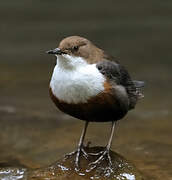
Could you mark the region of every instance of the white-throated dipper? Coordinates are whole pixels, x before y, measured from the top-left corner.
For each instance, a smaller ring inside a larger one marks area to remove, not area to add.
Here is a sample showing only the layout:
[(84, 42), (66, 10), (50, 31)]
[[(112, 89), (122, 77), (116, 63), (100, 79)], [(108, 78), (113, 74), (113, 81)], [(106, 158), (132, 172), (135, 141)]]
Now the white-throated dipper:
[(82, 153), (86, 157), (88, 156), (84, 149), (83, 143), (87, 127), (89, 122), (112, 122), (111, 134), (107, 145), (104, 151), (99, 153), (98, 159), (90, 164), (90, 165), (95, 167), (101, 161), (107, 157), (110, 167), (112, 164), (109, 153), (115, 126), (115, 122), (124, 117), (128, 111), (134, 108), (138, 100), (143, 96), (140, 90), (144, 85), (144, 82), (140, 81), (133, 81), (128, 72), (116, 59), (108, 55), (101, 49), (97, 47), (90, 41), (85, 38), (78, 36), (71, 36), (62, 40), (56, 49), (47, 51), (48, 54), (54, 54), (57, 58), (57, 62), (53, 72), (50, 84), (50, 95), (53, 101), (60, 110), (74, 117), (85, 121), (85, 126), (82, 132), (76, 153), (75, 165), (77, 170), (79, 167), (79, 158)]

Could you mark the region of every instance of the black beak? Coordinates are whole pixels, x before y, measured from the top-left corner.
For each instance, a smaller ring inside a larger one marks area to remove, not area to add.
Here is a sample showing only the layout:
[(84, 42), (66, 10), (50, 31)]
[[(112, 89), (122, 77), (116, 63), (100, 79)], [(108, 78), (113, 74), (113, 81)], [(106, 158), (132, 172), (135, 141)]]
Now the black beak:
[(62, 52), (59, 48), (55, 48), (55, 49), (47, 51), (45, 52), (48, 54), (52, 54), (61, 55), (62, 53)]

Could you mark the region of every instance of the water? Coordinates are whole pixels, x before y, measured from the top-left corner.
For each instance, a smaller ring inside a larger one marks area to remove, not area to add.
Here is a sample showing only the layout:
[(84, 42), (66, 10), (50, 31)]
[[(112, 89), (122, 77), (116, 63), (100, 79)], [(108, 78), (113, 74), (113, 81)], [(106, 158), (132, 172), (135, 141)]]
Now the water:
[[(21, 167), (38, 168), (52, 163), (64, 154), (73, 150), (77, 143), (80, 135), (83, 122), (72, 118), (59, 112), (51, 101), (48, 94), (48, 85), (55, 62), (55, 58), (46, 55), (44, 51), (55, 48), (60, 40), (64, 37), (71, 35), (80, 35), (88, 38), (107, 51), (111, 54), (120, 57), (120, 62), (127, 67), (133, 78), (146, 81), (145, 96), (144, 100), (140, 101), (135, 109), (131, 112), (122, 120), (118, 124), (113, 142), (112, 149), (118, 152), (128, 159), (132, 161), (141, 172), (149, 179), (170, 179), (172, 176), (171, 168), (172, 150), (171, 132), (172, 122), (171, 79), (172, 81), (171, 70), (172, 65), (171, 56), (171, 39), (170, 35), (172, 30), (171, 17), (172, 1), (155, 1), (155, 0), (140, 2), (134, 0), (126, 2), (118, 1), (101, 2), (88, 0), (84, 2), (78, 0), (74, 2), (65, 1), (61, 2), (53, 1), (49, 2), (44, 0), (40, 1), (19, 1), (12, 2), (7, 0), (0, 2), (0, 49), (0, 129), (0, 167)], [(110, 125), (92, 123), (89, 127), (86, 139), (87, 142), (91, 141), (93, 145), (105, 145), (109, 135)]]

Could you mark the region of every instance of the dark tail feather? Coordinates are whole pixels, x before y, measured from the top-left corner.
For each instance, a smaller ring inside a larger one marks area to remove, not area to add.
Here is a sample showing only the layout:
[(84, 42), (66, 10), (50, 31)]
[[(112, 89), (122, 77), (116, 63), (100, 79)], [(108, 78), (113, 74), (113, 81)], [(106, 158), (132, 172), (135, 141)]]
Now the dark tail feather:
[(143, 88), (145, 84), (143, 81), (139, 81), (135, 80), (133, 82), (136, 88)]
[(143, 92), (142, 94), (141, 90), (144, 86), (146, 84), (142, 81), (138, 81), (134, 80), (133, 82), (136, 88), (136, 92), (138, 99), (140, 99), (144, 97)]

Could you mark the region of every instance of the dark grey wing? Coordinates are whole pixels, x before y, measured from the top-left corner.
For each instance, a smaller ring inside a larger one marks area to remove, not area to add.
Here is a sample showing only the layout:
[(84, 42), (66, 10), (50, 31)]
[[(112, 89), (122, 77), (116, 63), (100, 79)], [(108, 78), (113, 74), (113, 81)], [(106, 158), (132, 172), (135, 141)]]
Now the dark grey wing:
[(117, 63), (112, 61), (105, 60), (97, 63), (97, 67), (99, 71), (109, 79), (109, 81), (115, 82), (116, 84), (121, 85), (126, 89), (128, 95), (129, 101), (129, 109), (133, 109), (134, 108), (136, 104), (138, 99), (139, 99), (141, 95), (140, 90), (138, 93), (138, 89), (137, 84), (140, 84), (135, 82), (141, 82), (139, 81), (133, 81), (130, 76), (127, 70), (121, 65)]

